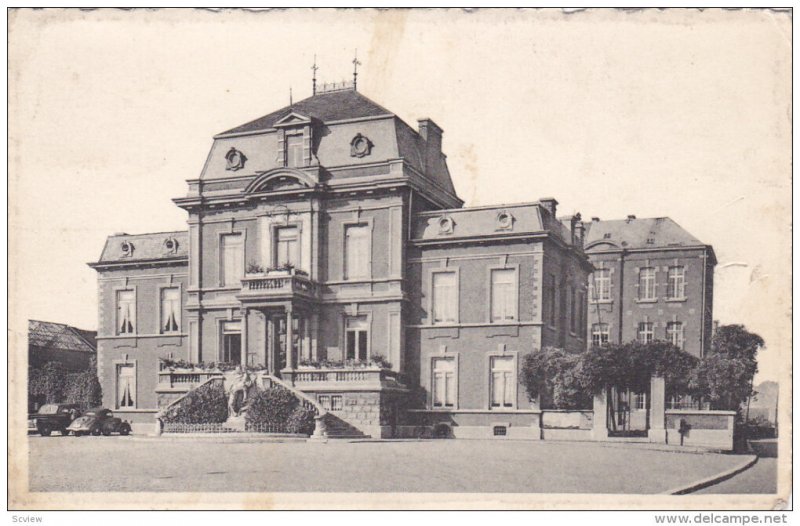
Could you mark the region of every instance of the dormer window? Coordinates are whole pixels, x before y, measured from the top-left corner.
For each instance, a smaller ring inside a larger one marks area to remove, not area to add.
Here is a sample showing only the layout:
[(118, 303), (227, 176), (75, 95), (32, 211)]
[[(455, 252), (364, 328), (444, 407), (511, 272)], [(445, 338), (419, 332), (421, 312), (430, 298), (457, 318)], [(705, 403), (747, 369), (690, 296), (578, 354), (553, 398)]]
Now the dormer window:
[(303, 135), (297, 134), (299, 135), (291, 135), (287, 136), (287, 167), (301, 167), (305, 166), (304, 157), (304, 142)]

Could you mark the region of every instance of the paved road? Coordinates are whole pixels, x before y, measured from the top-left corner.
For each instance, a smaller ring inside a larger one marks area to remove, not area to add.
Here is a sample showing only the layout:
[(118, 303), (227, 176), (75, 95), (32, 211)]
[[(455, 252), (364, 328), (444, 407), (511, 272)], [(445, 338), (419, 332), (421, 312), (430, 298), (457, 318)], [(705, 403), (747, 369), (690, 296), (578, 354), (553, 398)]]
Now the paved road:
[(727, 480), (699, 491), (696, 493), (717, 494), (732, 494), (751, 493), (776, 494), (777, 492), (777, 440), (772, 440), (753, 441), (752, 445), (760, 457), (757, 463), (749, 469)]
[(588, 443), (458, 440), (343, 443), (222, 443), (114, 437), (32, 437), (30, 441), (30, 486), (32, 491), (203, 491), (458, 492), (617, 493), (658, 493), (729, 469), (742, 461), (742, 457), (730, 455), (677, 453), (633, 448), (617, 448)]

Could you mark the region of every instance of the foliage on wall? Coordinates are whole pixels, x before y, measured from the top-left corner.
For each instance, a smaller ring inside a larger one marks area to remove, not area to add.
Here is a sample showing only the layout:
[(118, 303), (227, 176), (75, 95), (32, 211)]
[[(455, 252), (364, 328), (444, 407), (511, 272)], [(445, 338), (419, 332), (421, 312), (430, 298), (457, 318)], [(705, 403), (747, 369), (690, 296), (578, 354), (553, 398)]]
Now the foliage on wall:
[(559, 409), (578, 409), (591, 408), (592, 404), (591, 396), (585, 392), (580, 382), (579, 371), (581, 355), (567, 352), (561, 349), (547, 347), (538, 352), (529, 354), (524, 357), (520, 375), (520, 379), (531, 399), (538, 398), (543, 408), (552, 407)]
[(60, 362), (48, 362), (40, 368), (29, 368), (28, 379), (28, 390), (29, 398), (38, 400), (43, 403), (77, 403), (84, 409), (101, 405), (102, 401), (102, 390), (97, 375), (96, 363), (93, 357), (87, 370), (69, 374)]
[(75, 403), (80, 405), (83, 410), (102, 405), (102, 389), (96, 373), (97, 370), (95, 358), (92, 358), (89, 369), (81, 372), (68, 374), (64, 391), (64, 400), (69, 403)]

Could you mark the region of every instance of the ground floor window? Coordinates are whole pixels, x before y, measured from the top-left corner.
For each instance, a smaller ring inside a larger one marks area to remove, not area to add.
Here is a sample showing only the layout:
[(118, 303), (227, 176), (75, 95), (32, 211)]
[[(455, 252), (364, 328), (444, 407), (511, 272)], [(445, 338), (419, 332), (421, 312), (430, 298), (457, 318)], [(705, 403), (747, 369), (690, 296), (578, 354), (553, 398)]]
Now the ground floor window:
[(609, 325), (605, 323), (598, 323), (592, 325), (592, 334), (591, 334), (593, 346), (601, 346), (609, 344), (609, 338), (610, 334), (609, 329)]
[(136, 390), (136, 373), (134, 364), (117, 364), (116, 369), (116, 382), (117, 386), (116, 397), (116, 409), (131, 408), (135, 408), (137, 395)]
[(366, 316), (356, 316), (346, 318), (345, 338), (346, 356), (346, 360), (366, 361), (368, 356), (368, 321)]
[(490, 358), (490, 367), (491, 371), (490, 378), (491, 408), (513, 408), (516, 394), (516, 380), (514, 356), (494, 356)]
[(457, 372), (454, 358), (435, 358), (433, 362), (432, 383), (432, 398), (434, 407), (454, 407), (456, 403)]
[(241, 323), (237, 321), (227, 321), (222, 323), (221, 334), (221, 361), (225, 363), (241, 363), (242, 342), (241, 337)]

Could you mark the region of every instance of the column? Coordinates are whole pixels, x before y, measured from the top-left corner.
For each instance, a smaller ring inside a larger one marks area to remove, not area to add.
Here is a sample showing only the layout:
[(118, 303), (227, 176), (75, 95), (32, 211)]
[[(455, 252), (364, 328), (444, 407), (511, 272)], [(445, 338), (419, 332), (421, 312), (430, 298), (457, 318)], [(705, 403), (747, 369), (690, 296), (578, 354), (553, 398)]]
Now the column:
[(594, 396), (593, 411), (593, 424), (591, 434), (592, 440), (608, 440), (608, 414), (607, 393), (607, 389), (603, 389), (602, 392)]
[(296, 367), (296, 358), (293, 347), (293, 307), (290, 302), (286, 308), (286, 342), (287, 366), (290, 370), (294, 370)]
[(304, 313), (302, 320), (302, 355), (303, 359), (310, 360), (312, 359), (311, 354), (310, 327), (310, 317)]
[(664, 378), (655, 376), (651, 378), (650, 397), (650, 427), (648, 430), (648, 438), (650, 442), (662, 443), (666, 443), (665, 416), (665, 382)]
[(275, 375), (277, 371), (276, 360), (275, 339), (276, 340), (275, 324), (273, 316), (265, 313), (266, 322), (265, 327), (266, 355), (267, 353), (266, 364), (270, 375)]
[(248, 321), (249, 309), (243, 307), (241, 310), (242, 315), (241, 324), (241, 343), (240, 358), (242, 367), (245, 367), (247, 364), (249, 345), (248, 347)]
[(318, 340), (319, 324), (319, 314), (315, 312), (311, 313), (310, 322), (311, 325), (310, 330), (310, 349), (311, 359), (315, 361), (319, 360)]

